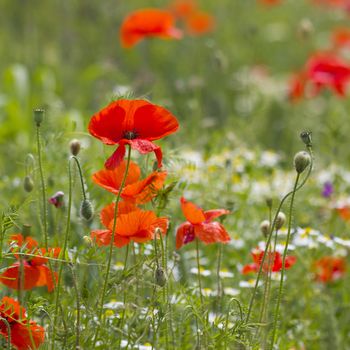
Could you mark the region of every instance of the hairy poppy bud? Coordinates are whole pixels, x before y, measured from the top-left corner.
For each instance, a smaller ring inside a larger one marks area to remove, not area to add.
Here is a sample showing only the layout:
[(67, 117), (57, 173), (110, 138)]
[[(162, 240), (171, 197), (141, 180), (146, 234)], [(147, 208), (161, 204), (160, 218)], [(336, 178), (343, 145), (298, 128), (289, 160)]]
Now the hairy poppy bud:
[(27, 175), (26, 177), (25, 175), (23, 186), (25, 191), (27, 192), (31, 192), (33, 190), (34, 186), (33, 180), (32, 180), (31, 176)]
[(157, 268), (155, 272), (155, 282), (158, 286), (163, 287), (164, 287), (167, 282), (167, 277), (164, 271), (161, 267), (157, 267)]
[(301, 131), (300, 137), (303, 143), (308, 147), (312, 146), (312, 137), (311, 139), (312, 132), (307, 131), (303, 131), (302, 133)]
[(260, 229), (264, 236), (265, 237), (267, 237), (270, 232), (270, 222), (267, 220), (263, 220), (265, 221), (262, 221), (260, 225)]
[(35, 109), (34, 112), (34, 120), (35, 122), (37, 127), (41, 127), (40, 126), (43, 120), (44, 116), (44, 110), (42, 109)]
[(88, 221), (92, 219), (94, 212), (93, 206), (90, 200), (86, 199), (85, 199), (81, 202), (80, 211), (80, 216), (83, 218)]
[(77, 156), (80, 150), (81, 146), (81, 144), (79, 140), (75, 139), (71, 140), (69, 145), (70, 147), (71, 154), (74, 156)]
[(57, 191), (53, 196), (49, 198), (48, 202), (52, 204), (57, 208), (59, 208), (63, 206), (64, 202), (64, 192), (60, 191)]
[(283, 212), (279, 212), (276, 219), (276, 229), (279, 230), (283, 226), (286, 221), (286, 217), (284, 213)]
[(273, 200), (271, 197), (267, 197), (265, 200), (266, 204), (268, 208), (272, 208)]
[(311, 158), (308, 152), (304, 151), (301, 151), (296, 154), (294, 158), (294, 165), (296, 170), (298, 174), (301, 174), (307, 167), (310, 163), (311, 162)]
[(91, 237), (89, 236), (83, 236), (83, 240), (86, 245), (90, 247), (93, 245), (93, 241)]

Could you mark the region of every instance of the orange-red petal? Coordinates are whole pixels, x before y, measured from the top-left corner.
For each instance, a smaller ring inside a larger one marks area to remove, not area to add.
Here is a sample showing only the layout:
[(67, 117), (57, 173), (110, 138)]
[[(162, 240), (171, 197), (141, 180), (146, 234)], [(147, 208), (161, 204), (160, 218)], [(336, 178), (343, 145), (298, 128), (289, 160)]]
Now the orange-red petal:
[(212, 210), (208, 210), (204, 212), (205, 217), (207, 222), (210, 222), (216, 218), (220, 217), (220, 216), (229, 214), (230, 212), (229, 210), (223, 209), (214, 209)]
[(208, 223), (203, 223), (198, 225), (194, 225), (194, 228), (196, 237), (206, 244), (214, 243), (216, 242), (227, 243), (230, 241), (230, 237), (226, 230), (225, 230), (224, 226), (217, 222), (212, 222)]
[(199, 224), (207, 220), (206, 219), (206, 218), (203, 210), (192, 202), (188, 201), (183, 197), (180, 200), (181, 203), (181, 207), (184, 215), (189, 222), (195, 225), (195, 224)]
[(215, 20), (213, 16), (207, 13), (203, 12), (194, 12), (189, 16), (185, 19), (186, 23), (187, 30), (190, 34), (195, 35), (202, 35), (209, 32), (213, 31), (213, 30), (215, 26)]
[(38, 349), (45, 339), (45, 332), (44, 328), (38, 325), (33, 321), (27, 322), (29, 321), (24, 321), (21, 323), (16, 323), (11, 325), (11, 344), (16, 347), (17, 350), (21, 350)]

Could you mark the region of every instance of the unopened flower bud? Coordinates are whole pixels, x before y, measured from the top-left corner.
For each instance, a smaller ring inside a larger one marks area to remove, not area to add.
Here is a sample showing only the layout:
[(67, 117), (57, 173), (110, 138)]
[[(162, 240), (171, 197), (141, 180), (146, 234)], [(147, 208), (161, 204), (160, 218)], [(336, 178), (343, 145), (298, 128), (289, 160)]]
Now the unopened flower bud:
[(48, 202), (52, 204), (57, 208), (59, 208), (63, 206), (64, 202), (64, 192), (60, 191), (57, 191), (53, 196), (49, 198)]
[(92, 219), (94, 212), (93, 206), (90, 200), (86, 199), (85, 199), (81, 202), (80, 211), (80, 216), (83, 218), (88, 221)]
[(42, 109), (35, 109), (34, 112), (34, 120), (36, 124), (37, 127), (41, 127), (40, 126), (44, 118), (44, 110)]
[(83, 240), (86, 245), (90, 247), (93, 245), (93, 241), (91, 237), (89, 236), (83, 236)]
[(311, 162), (311, 158), (308, 152), (304, 151), (301, 151), (296, 154), (294, 158), (294, 166), (298, 174), (301, 174), (307, 167), (310, 163)]
[(75, 139), (71, 140), (69, 145), (70, 147), (71, 154), (74, 156), (77, 156), (80, 150), (81, 146), (81, 144), (79, 140), (78, 139)]
[(262, 233), (265, 236), (263, 237), (267, 237), (270, 232), (270, 222), (267, 220), (263, 220), (265, 221), (262, 221), (260, 225), (260, 229)]
[(267, 197), (265, 200), (266, 204), (268, 208), (272, 208), (273, 200), (271, 197)]
[(32, 191), (34, 187), (34, 183), (31, 177), (32, 176), (26, 175), (28, 176), (25, 176), (23, 185), (24, 189), (26, 192), (30, 192)]
[(312, 137), (311, 139), (312, 132), (307, 131), (303, 131), (302, 133), (301, 131), (300, 137), (303, 143), (308, 147), (312, 146)]
[(161, 267), (157, 267), (157, 268), (155, 272), (155, 282), (158, 286), (163, 287), (164, 287), (167, 282), (167, 277), (164, 271)]
[(283, 212), (279, 212), (276, 219), (276, 223), (275, 225), (277, 230), (281, 229), (284, 224), (286, 221), (286, 217), (284, 213)]

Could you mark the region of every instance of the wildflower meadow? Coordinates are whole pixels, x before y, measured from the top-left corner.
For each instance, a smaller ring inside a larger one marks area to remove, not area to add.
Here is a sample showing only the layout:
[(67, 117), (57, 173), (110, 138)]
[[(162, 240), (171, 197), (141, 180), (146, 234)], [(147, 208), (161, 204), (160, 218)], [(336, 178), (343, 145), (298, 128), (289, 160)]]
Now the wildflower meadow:
[(347, 144), (350, 133), (350, 0), (142, 0), (126, 1), (108, 0), (18, 1), (0, 0), (1, 31), (0, 84), (0, 349), (29, 350), (121, 350), (234, 349), (261, 350), (350, 350), (350, 281), (349, 272), (350, 232), (350, 152)]

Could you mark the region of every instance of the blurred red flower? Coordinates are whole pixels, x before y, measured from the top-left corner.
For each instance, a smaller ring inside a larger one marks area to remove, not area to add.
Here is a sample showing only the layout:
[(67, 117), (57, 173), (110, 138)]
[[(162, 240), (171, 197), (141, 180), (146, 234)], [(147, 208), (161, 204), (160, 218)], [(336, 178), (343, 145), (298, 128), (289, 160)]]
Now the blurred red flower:
[(184, 18), (192, 14), (196, 11), (197, 11), (197, 2), (194, 0), (174, 0), (170, 5), (170, 9), (176, 18)]
[[(271, 270), (273, 272), (278, 272), (282, 270), (283, 263), (283, 259), (282, 255), (278, 252), (268, 252), (265, 258), (264, 263), (262, 269), (265, 273)], [(254, 263), (245, 265), (242, 270), (242, 274), (254, 273), (259, 271), (264, 253), (264, 251), (259, 249), (254, 249), (251, 253)], [(288, 269), (293, 266), (296, 262), (296, 256), (286, 256), (285, 263), (285, 268)]]
[(305, 90), (306, 79), (304, 71), (293, 75), (290, 80), (289, 84), (288, 93), (288, 97), (291, 102), (295, 102), (299, 100), (304, 96)]
[[(15, 234), (10, 237), (11, 250), (15, 253), (16, 259), (20, 258), (16, 252), (24, 253), (22, 261), (23, 277), (23, 290), (29, 290), (35, 287), (47, 286), (49, 292), (53, 291), (55, 284), (57, 281), (57, 273), (50, 270), (46, 265), (48, 261), (48, 256), (56, 258), (60, 255), (60, 248), (49, 248), (47, 252), (45, 248), (38, 248), (38, 243), (31, 237), (24, 237), (20, 234)], [(21, 263), (18, 261), (11, 265), (0, 274), (0, 282), (12, 289), (19, 289), (21, 286), (20, 276), (21, 272)]]
[(346, 27), (338, 27), (333, 30), (332, 37), (332, 41), (335, 48), (341, 48), (346, 47), (350, 48), (350, 28)]
[(127, 48), (132, 47), (144, 38), (157, 37), (164, 39), (180, 39), (182, 36), (182, 31), (175, 27), (175, 18), (170, 11), (148, 8), (150, 9), (143, 9), (132, 12), (125, 18), (121, 26), (120, 35), (122, 45)]
[(337, 211), (340, 217), (345, 221), (350, 221), (350, 206), (346, 205), (345, 206), (339, 207), (336, 208)]
[(265, 5), (277, 5), (281, 3), (281, 0), (257, 0), (261, 3)]
[(176, 118), (166, 109), (144, 100), (131, 100), (121, 99), (111, 103), (99, 112), (92, 116), (88, 128), (90, 133), (107, 145), (119, 145), (115, 152), (109, 157), (105, 163), (105, 167), (110, 170), (116, 168), (124, 158), (126, 150), (125, 145), (128, 144), (142, 154), (145, 154), (153, 151), (156, 155), (159, 168), (162, 164), (162, 155), (161, 148), (155, 145), (152, 141), (162, 138), (177, 131), (179, 126)]
[(313, 268), (315, 270), (316, 280), (324, 283), (336, 281), (344, 275), (346, 270), (346, 264), (345, 259), (336, 257), (329, 256), (325, 256), (315, 262)]
[[(148, 241), (154, 239), (157, 228), (164, 235), (166, 234), (168, 226), (168, 219), (164, 217), (158, 218), (153, 211), (149, 211), (141, 210), (132, 203), (120, 202), (118, 205), (118, 209), (115, 234), (114, 239), (114, 245), (119, 248), (133, 241), (139, 243), (143, 243)], [(115, 203), (113, 203), (103, 208), (100, 215), (101, 223), (107, 228), (104, 230), (94, 230), (91, 232), (91, 236), (99, 246), (105, 245), (109, 245), (111, 240), (113, 227)]]
[[(10, 340), (12, 345), (18, 350), (22, 350), (37, 349), (44, 342), (45, 336), (45, 332), (44, 328), (38, 325), (33, 321), (27, 319), (26, 315), (26, 310), (15, 300), (6, 296), (2, 298), (0, 305), (0, 317), (8, 322), (10, 329)], [(7, 326), (4, 322), (0, 320), (0, 334), (7, 339), (9, 335)]]
[[(156, 171), (152, 173), (143, 180), (139, 180), (141, 174), (141, 170), (137, 164), (131, 161), (129, 167), (125, 185), (122, 191), (121, 197), (126, 201), (130, 201), (139, 204), (143, 204), (149, 201), (157, 195), (157, 191), (161, 189), (167, 176), (167, 172), (158, 172)], [(92, 175), (92, 179), (96, 184), (117, 195), (119, 193), (121, 184), (126, 168), (126, 161), (124, 160), (113, 170), (109, 170), (107, 169), (101, 170)]]
[(213, 31), (213, 30), (215, 26), (215, 20), (213, 16), (205, 12), (197, 11), (187, 16), (185, 20), (186, 28), (188, 33), (192, 35), (202, 35), (209, 32)]
[(188, 201), (183, 196), (181, 199), (181, 207), (184, 215), (188, 221), (184, 222), (178, 227), (176, 235), (176, 249), (181, 248), (184, 244), (188, 244), (196, 238), (207, 244), (218, 242), (226, 243), (230, 241), (230, 237), (223, 225), (217, 222), (211, 222), (216, 218), (229, 213), (229, 211), (224, 209), (217, 209), (204, 211), (193, 203)]

